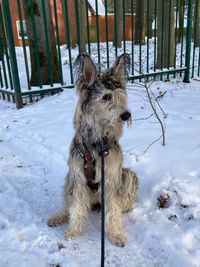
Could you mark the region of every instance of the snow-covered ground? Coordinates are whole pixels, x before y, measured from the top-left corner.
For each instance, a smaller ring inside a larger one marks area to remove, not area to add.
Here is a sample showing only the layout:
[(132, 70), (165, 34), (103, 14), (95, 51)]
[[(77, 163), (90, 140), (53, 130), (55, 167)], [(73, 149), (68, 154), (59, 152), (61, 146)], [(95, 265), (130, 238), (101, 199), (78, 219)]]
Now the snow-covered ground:
[[(133, 114), (134, 124), (130, 127), (125, 129), (121, 142), (124, 151), (125, 165), (135, 170), (140, 178), (140, 188), (134, 210), (124, 216), (124, 225), (129, 238), (127, 245), (123, 248), (114, 247), (106, 238), (106, 266), (115, 267), (188, 267), (200, 266), (200, 137), (200, 81), (193, 81), (189, 84), (175, 82), (153, 82), (152, 88), (156, 94), (167, 91), (160, 103), (167, 114), (165, 121), (166, 127), (166, 147), (161, 146), (161, 141), (156, 143), (144, 154), (139, 156), (148, 146), (151, 142), (160, 136), (160, 126), (152, 116), (147, 120), (136, 120), (146, 117), (152, 113), (144, 90), (135, 84), (129, 84), (127, 89), (129, 98), (129, 104)], [(99, 213), (91, 213), (86, 229), (83, 235), (77, 239), (68, 241), (64, 239), (64, 232), (68, 225), (56, 228), (48, 228), (46, 222), (49, 215), (62, 208), (62, 189), (67, 168), (68, 149), (74, 133), (72, 121), (77, 99), (74, 89), (69, 89), (60, 94), (47, 98), (17, 111), (15, 105), (0, 100), (0, 267), (77, 267), (82, 266), (93, 267), (100, 266), (100, 239), (101, 229)], [(159, 208), (158, 199), (161, 195), (169, 198), (164, 208)]]

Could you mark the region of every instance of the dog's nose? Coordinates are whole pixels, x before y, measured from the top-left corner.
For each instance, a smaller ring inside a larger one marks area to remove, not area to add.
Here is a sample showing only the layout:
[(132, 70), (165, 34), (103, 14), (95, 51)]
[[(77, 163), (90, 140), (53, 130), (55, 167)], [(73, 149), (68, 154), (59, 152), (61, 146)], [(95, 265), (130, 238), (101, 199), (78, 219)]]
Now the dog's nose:
[(127, 121), (131, 116), (131, 113), (127, 111), (123, 112), (120, 116), (120, 117), (123, 121)]

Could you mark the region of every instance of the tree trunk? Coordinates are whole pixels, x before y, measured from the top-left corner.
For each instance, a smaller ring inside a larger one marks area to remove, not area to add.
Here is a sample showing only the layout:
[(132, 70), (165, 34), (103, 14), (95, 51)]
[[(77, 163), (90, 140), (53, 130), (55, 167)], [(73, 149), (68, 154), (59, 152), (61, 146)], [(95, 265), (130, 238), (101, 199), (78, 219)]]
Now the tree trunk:
[[(51, 80), (51, 74), (52, 76), (52, 82), (57, 83), (55, 82), (60, 82), (60, 77), (55, 39), (54, 34), (54, 30), (52, 20), (49, 0), (45, 0), (44, 3), (46, 14), (46, 20), (48, 32), (48, 37), (49, 49), (50, 59), (47, 52), (46, 43), (45, 33), (43, 12), (42, 1), (40, 0), (33, 0), (33, 8), (35, 23), (36, 30), (37, 40), (34, 39), (33, 24), (32, 22), (30, 0), (23, 0), (23, 4), (25, 16), (30, 53), (31, 63), (31, 86), (37, 86), (43, 84), (50, 84)], [(39, 67), (37, 60), (37, 49), (38, 47), (39, 63)], [(51, 65), (52, 73), (50, 70), (49, 65)], [(48, 60), (50, 60), (50, 64), (48, 64)]]
[(155, 0), (147, 0), (150, 2), (149, 5), (149, 21), (147, 25), (149, 26), (149, 38), (151, 39), (153, 36), (153, 32), (152, 25), (155, 18), (155, 11), (154, 13), (155, 7)]
[(125, 3), (125, 13), (126, 13), (130, 14), (131, 12), (131, 0), (126, 0)]
[(136, 15), (135, 38), (135, 44), (140, 44), (144, 45), (145, 43), (145, 11), (146, 9), (145, 4), (145, 0), (137, 0), (136, 5)]
[[(174, 65), (174, 41), (175, 43), (174, 36), (174, 0), (169, 1), (169, 0), (162, 0), (158, 1), (158, 36), (157, 57), (157, 68), (165, 68), (170, 67)], [(162, 1), (164, 4), (164, 16), (162, 19)]]
[(180, 43), (181, 43), (182, 36), (184, 33), (183, 21), (184, 19), (184, 1), (182, 0), (178, 0), (178, 5), (179, 23), (178, 34), (178, 38), (177, 42)]
[[(108, 12), (110, 13), (114, 13), (114, 0), (107, 0), (107, 4)], [(104, 4), (105, 6), (105, 0), (102, 0), (102, 1)]]
[[(75, 39), (74, 38), (74, 34), (72, 30), (71, 23), (71, 15), (70, 17), (68, 13), (68, 17), (70, 32), (70, 47), (74, 48), (76, 45)], [(66, 21), (65, 17), (66, 17), (65, 7), (65, 3), (63, 3), (67, 0), (61, 0), (62, 12), (65, 25), (65, 29), (67, 29)], [(67, 45), (68, 47), (68, 44)]]
[(196, 47), (200, 47), (200, 0), (198, 0), (197, 2), (196, 0), (195, 7), (195, 14), (194, 18), (195, 16), (194, 27), (194, 46)]
[[(116, 47), (120, 47), (118, 48), (122, 47), (123, 30), (123, 0), (118, 0), (116, 6), (116, 12), (115, 17), (116, 15), (116, 29), (114, 29), (114, 37), (113, 46)], [(115, 36), (115, 32), (116, 30), (116, 34)], [(116, 37), (117, 34), (117, 39)]]

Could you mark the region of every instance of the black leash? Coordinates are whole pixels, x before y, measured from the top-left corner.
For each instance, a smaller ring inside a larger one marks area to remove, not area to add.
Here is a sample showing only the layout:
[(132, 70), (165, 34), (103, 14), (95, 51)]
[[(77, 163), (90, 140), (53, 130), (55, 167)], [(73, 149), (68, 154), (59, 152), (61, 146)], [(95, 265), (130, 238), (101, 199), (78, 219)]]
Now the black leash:
[(104, 196), (105, 190), (104, 190), (105, 185), (105, 181), (104, 164), (105, 151), (102, 151), (101, 149), (101, 267), (104, 267), (105, 259), (105, 201)]

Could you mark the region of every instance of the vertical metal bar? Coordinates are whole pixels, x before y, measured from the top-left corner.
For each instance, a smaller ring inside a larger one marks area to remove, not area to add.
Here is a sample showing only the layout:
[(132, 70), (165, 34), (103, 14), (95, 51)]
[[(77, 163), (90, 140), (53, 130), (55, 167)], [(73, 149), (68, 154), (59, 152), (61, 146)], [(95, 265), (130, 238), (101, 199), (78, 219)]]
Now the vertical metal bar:
[[(131, 44), (132, 60), (132, 75), (134, 75), (134, 12), (133, 14), (134, 8), (134, 4), (133, 0), (131, 0), (131, 33), (132, 39)], [(133, 80), (132, 81), (133, 83)]]
[[(3, 44), (3, 49), (2, 47), (4, 54), (5, 52), (7, 66), (9, 79), (11, 91), (13, 88), (13, 82), (12, 78), (11, 69), (10, 63), (8, 50), (7, 47), (7, 41), (5, 32), (4, 28), (3, 17), (1, 5), (0, 6), (0, 23), (2, 27), (1, 28), (1, 32)], [(5, 60), (4, 63), (6, 79), (7, 81), (7, 73), (6, 71)], [(7, 87), (8, 89), (8, 85), (7, 83)]]
[(2, 93), (2, 99), (5, 100), (6, 98), (5, 97), (5, 93)]
[(76, 20), (76, 26), (77, 36), (77, 40), (79, 51), (80, 54), (80, 30), (79, 23), (80, 25), (79, 20), (79, 12), (78, 8), (79, 10), (78, 0), (74, 0), (75, 6)]
[[(170, 64), (170, 60), (171, 44), (171, 7), (172, 9), (171, 4), (171, 0), (168, 0), (169, 2), (168, 14), (169, 18), (168, 27), (168, 55), (167, 59), (168, 63), (167, 61), (168, 68), (169, 70)], [(169, 74), (167, 74), (167, 79), (169, 79)], [(173, 17), (174, 15), (174, 6), (173, 8)]]
[(29, 90), (31, 90), (30, 79), (29, 70), (27, 57), (26, 46), (24, 31), (22, 15), (21, 8), (20, 0), (17, 0), (18, 12), (20, 24), (20, 26), (22, 37), (22, 42), (23, 50), (25, 65), (26, 75), (28, 87)]
[(122, 6), (123, 18), (123, 45), (124, 53), (126, 53), (126, 21), (125, 6), (125, 0), (123, 0)]
[(189, 83), (190, 69), (190, 64), (191, 46), (192, 28), (192, 14), (193, 0), (188, 0), (188, 10), (187, 27), (186, 45), (186, 50), (185, 65), (187, 69), (186, 68), (184, 79), (183, 81), (186, 83)]
[(9, 4), (7, 0), (2, 0), (2, 5), (4, 14), (5, 14), (4, 18), (7, 31), (6, 30), (7, 33), (8, 43), (10, 55), (11, 66), (13, 78), (13, 82), (14, 86), (15, 94), (16, 105), (18, 109), (23, 107), (23, 104), (21, 92), (18, 69), (16, 56), (14, 38), (13, 33), (11, 16), (10, 11)]
[(10, 96), (11, 95), (7, 94), (7, 101), (10, 102)]
[(2, 65), (4, 77), (5, 87), (7, 90), (9, 88), (8, 83), (6, 70), (5, 61), (3, 57), (2, 59)]
[[(65, 18), (66, 32), (67, 42), (68, 50), (69, 60), (70, 70), (71, 84), (73, 84), (74, 83), (73, 70), (71, 54), (71, 48), (70, 35), (69, 18), (68, 5), (67, 0), (64, 1), (65, 14)], [(80, 51), (80, 31), (79, 33), (79, 53)]]
[(117, 40), (118, 42), (117, 29), (117, 25), (116, 10), (116, 0), (114, 0), (114, 35), (115, 49), (115, 54), (117, 58), (118, 53), (118, 49), (117, 42), (118, 44)]
[(149, 70), (149, 27), (150, 27), (149, 23), (149, 19), (150, 5), (149, 0), (147, 0), (147, 63), (146, 70), (148, 74)]
[(0, 68), (0, 85), (2, 89), (3, 87), (3, 82), (1, 70), (1, 65)]
[(34, 47), (34, 51), (36, 59), (37, 71), (38, 80), (40, 87), (41, 89), (42, 87), (42, 81), (41, 68), (40, 64), (39, 51), (37, 41), (36, 25), (35, 21), (33, 5), (33, 0), (29, 0), (30, 4), (30, 12), (33, 30), (33, 37)]
[(62, 66), (61, 55), (60, 44), (59, 31), (58, 22), (57, 7), (56, 0), (54, 0), (54, 14), (55, 18), (56, 30), (56, 36), (57, 46), (58, 56), (59, 66), (61, 81), (61, 85), (63, 85), (63, 73)]
[[(164, 10), (164, 1), (166, 0), (162, 0), (162, 25), (161, 40), (161, 70), (163, 70), (163, 55), (164, 43), (164, 39), (163, 41), (164, 37), (164, 13), (165, 15)], [(162, 80), (162, 76), (161, 74), (161, 78)]]
[(53, 76), (52, 67), (51, 56), (49, 44), (49, 39), (47, 26), (47, 22), (46, 11), (45, 4), (44, 0), (42, 0), (42, 4), (43, 18), (44, 26), (45, 36), (45, 40), (47, 55), (48, 72), (48, 73), (50, 80), (50, 84), (52, 88), (53, 86)]
[[(4, 53), (3, 55), (2, 42), (0, 38), (0, 64), (2, 60), (3, 62)], [(3, 85), (3, 81), (2, 74), (1, 69), (2, 71), (1, 63), (0, 66), (0, 84), (2, 89)], [(1, 39), (1, 35), (0, 33), (0, 37)]]
[[(176, 58), (177, 44), (177, 40), (178, 24), (178, 9), (179, 7), (178, 2), (180, 1), (176, 0), (176, 12), (175, 21), (176, 19), (175, 26), (175, 37), (174, 52), (174, 67), (176, 70)], [(176, 77), (176, 73), (175, 72), (173, 77), (175, 78)]]
[[(195, 37), (196, 39), (196, 34), (197, 28), (196, 30), (196, 25), (195, 21), (197, 20), (198, 16), (198, 0), (196, 0), (195, 7), (195, 15), (193, 24), (194, 30), (194, 39)], [(194, 77), (194, 73), (195, 65), (194, 67), (195, 59), (195, 39), (194, 40), (193, 50), (192, 63), (192, 77), (191, 75), (192, 79)], [(200, 25), (199, 26), (200, 28)]]
[(90, 55), (91, 53), (90, 38), (90, 27), (89, 22), (88, 7), (88, 0), (86, 0), (85, 3), (86, 10), (86, 14), (87, 28), (87, 32), (88, 46), (88, 51)]
[[(183, 11), (182, 9), (183, 15), (182, 23), (181, 27), (182, 31), (181, 40), (181, 53), (180, 57), (181, 55), (180, 63), (180, 67), (184, 66), (183, 65), (183, 45), (184, 31), (184, 20), (185, 6), (185, 0), (183, 0), (183, 4), (182, 2), (183, 6), (182, 7)], [(180, 74), (181, 78), (182, 76), (182, 71)], [(180, 28), (180, 25), (179, 26)]]
[(5, 88), (8, 89), (8, 83), (6, 69), (4, 57), (4, 53), (3, 48), (1, 42), (0, 44), (0, 52), (2, 56), (2, 66), (3, 74), (4, 78)]
[(156, 70), (156, 59), (157, 51), (156, 53), (157, 49), (156, 50), (157, 42), (157, 0), (155, 0), (155, 4), (154, 11), (155, 15), (154, 17), (155, 21), (154, 28), (154, 73)]
[(99, 36), (99, 25), (98, 10), (98, 0), (95, 0), (96, 14), (96, 28), (97, 40), (97, 44), (98, 58), (99, 70), (100, 68), (101, 60), (100, 55), (100, 51)]
[(199, 54), (198, 67), (198, 71), (197, 75), (200, 76), (200, 46), (199, 49)]
[[(140, 25), (140, 34), (139, 38), (140, 36), (139, 49), (139, 72), (141, 75), (142, 71), (142, 25)], [(141, 2), (140, 0), (139, 2), (139, 12), (140, 10), (139, 14), (140, 18), (142, 17)], [(139, 81), (141, 82), (141, 78)]]
[(108, 35), (108, 13), (107, 0), (105, 0), (105, 20), (106, 34), (106, 45), (107, 59), (107, 68), (109, 68), (109, 50)]

